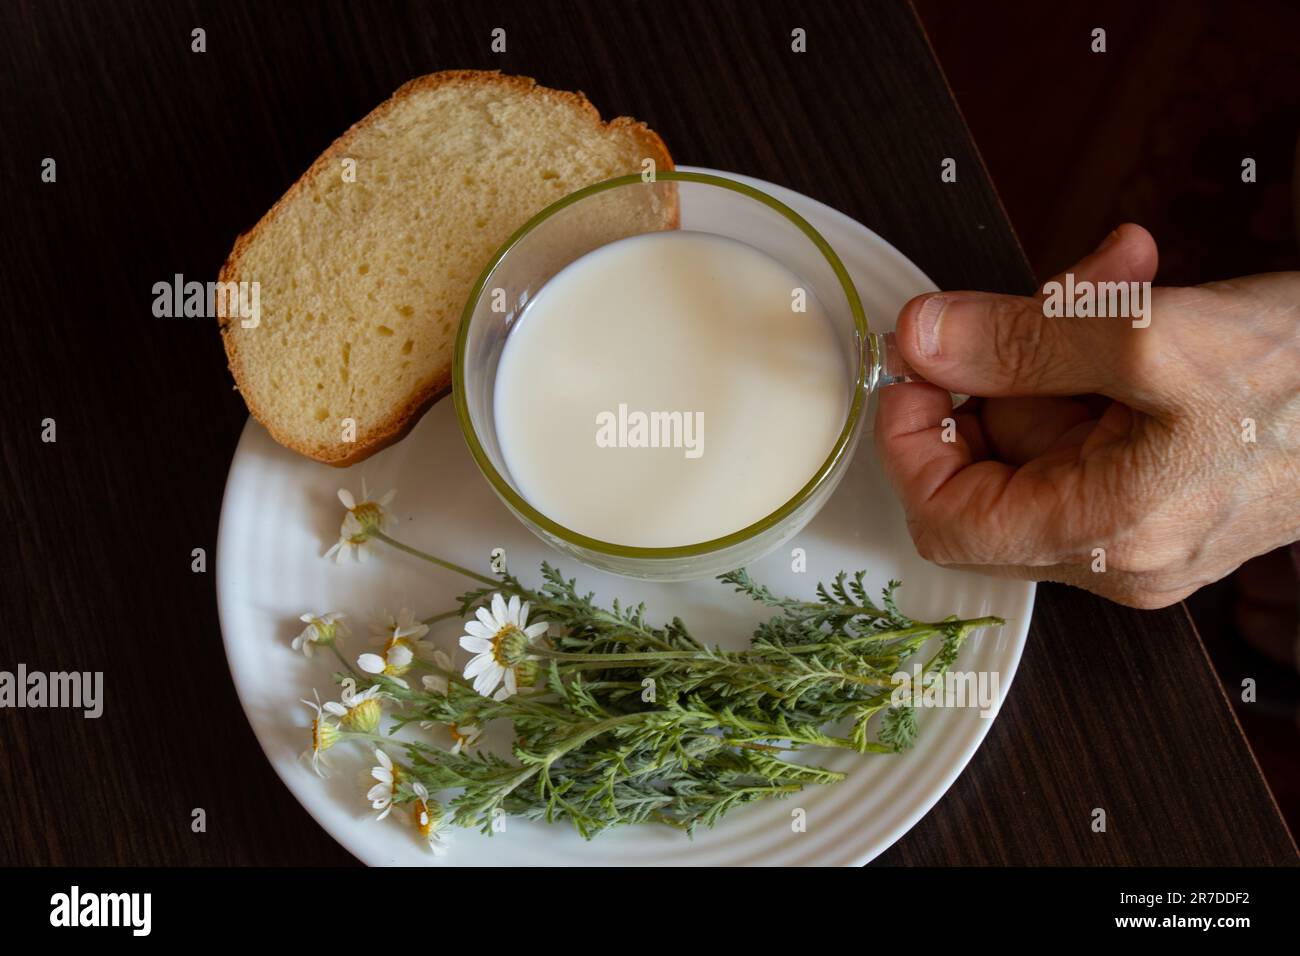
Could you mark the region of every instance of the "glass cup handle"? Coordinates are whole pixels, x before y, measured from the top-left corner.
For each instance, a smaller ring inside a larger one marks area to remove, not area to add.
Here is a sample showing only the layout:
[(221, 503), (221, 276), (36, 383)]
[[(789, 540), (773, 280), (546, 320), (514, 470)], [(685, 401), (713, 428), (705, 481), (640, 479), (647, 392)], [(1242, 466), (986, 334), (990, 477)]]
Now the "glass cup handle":
[(867, 337), (871, 360), (870, 389), (890, 385), (913, 382), (925, 382), (924, 378), (914, 371), (901, 355), (894, 331), (884, 333), (868, 333)]

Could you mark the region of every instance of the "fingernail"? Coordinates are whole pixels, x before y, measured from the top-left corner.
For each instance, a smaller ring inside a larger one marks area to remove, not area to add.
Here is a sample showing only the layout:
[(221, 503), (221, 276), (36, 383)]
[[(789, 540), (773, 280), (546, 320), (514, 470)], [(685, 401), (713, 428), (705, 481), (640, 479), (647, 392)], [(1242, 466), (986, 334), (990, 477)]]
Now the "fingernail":
[(1102, 241), (1094, 252), (1099, 253), (1113, 245), (1120, 235), (1120, 231), (1117, 227), (1109, 233)]
[(934, 358), (940, 354), (940, 327), (944, 310), (948, 300), (944, 295), (934, 295), (924, 301), (916, 319), (916, 344), (919, 354), (925, 357)]

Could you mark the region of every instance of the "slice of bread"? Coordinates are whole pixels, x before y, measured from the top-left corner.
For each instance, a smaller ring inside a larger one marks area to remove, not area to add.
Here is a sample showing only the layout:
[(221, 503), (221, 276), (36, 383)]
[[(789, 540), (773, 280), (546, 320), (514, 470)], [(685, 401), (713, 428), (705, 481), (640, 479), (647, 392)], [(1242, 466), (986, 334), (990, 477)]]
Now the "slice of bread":
[[(250, 232), (239, 237), (219, 276), (222, 282), (259, 282), (259, 324), (247, 328), (237, 315), (220, 320), (230, 369), (252, 415), (283, 445), (319, 461), (341, 466), (359, 461), (402, 437), (450, 384), (453, 346), (464, 302), (492, 253), (532, 215), (578, 188), (615, 176), (640, 172), (647, 157), (660, 172), (674, 168), (666, 146), (646, 125), (621, 116), (606, 124), (582, 94), (546, 89), (528, 78), (476, 71), (449, 71), (414, 79), (335, 141)], [(647, 189), (643, 207), (627, 214), (657, 221), (646, 228), (674, 228), (678, 222), (676, 204), (653, 199), (659, 191)]]

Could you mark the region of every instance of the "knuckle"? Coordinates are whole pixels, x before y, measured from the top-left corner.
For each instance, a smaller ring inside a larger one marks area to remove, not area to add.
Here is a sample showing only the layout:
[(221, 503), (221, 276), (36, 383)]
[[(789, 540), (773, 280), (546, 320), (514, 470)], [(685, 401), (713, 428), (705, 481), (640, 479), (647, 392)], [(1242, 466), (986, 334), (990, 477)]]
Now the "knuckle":
[(1133, 608), (1143, 610), (1159, 610), (1173, 605), (1184, 599), (1191, 591), (1183, 589), (1164, 590), (1145, 584), (1139, 584), (1116, 599), (1120, 603)]
[(914, 519), (908, 518), (908, 529), (915, 548), (920, 557), (929, 562), (941, 565), (949, 563), (947, 551), (941, 546), (936, 532), (933, 526)]
[(1124, 597), (1118, 602), (1133, 608), (1143, 610), (1157, 610), (1175, 602), (1167, 599), (1156, 592), (1140, 589)]
[(1199, 565), (1204, 557), (1204, 543), (1194, 529), (1204, 527), (1210, 518), (1197, 503), (1180, 500), (1153, 501), (1148, 495), (1135, 494), (1127, 500), (1121, 499), (1120, 513), (1114, 527), (1114, 559), (1116, 568), (1133, 573), (1149, 575), (1166, 575), (1184, 572)]
[(992, 356), (1003, 376), (1008, 387), (1017, 390), (1032, 388), (1039, 383), (1039, 355), (1045, 332), (1045, 319), (1026, 306), (1024, 300), (1013, 297), (998, 297), (989, 303)]
[(1116, 571), (1129, 574), (1145, 575), (1158, 573), (1170, 565), (1170, 557), (1151, 533), (1139, 529), (1111, 548), (1109, 553), (1108, 566)]

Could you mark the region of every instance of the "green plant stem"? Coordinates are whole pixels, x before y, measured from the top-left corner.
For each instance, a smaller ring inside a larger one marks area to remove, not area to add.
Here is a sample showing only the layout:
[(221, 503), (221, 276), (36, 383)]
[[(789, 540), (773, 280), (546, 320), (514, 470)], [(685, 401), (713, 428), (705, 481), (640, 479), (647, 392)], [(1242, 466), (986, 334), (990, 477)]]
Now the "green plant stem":
[[(889, 581), (879, 608), (866, 596), (862, 572), (817, 586), (817, 602), (778, 596), (740, 570), (720, 579), (774, 611), (744, 650), (728, 651), (701, 642), (675, 617), (659, 628), (647, 622), (644, 605), (602, 607), (546, 562), (536, 591), (508, 572), (482, 574), (372, 530), (370, 538), (473, 582), (458, 608), (424, 619), (426, 626), (465, 615), (499, 594), (528, 601), (536, 619), (550, 621), (555, 635), (525, 650), (545, 678), (534, 693), (498, 700), (477, 694), (461, 674), (417, 655), (414, 667), (447, 679), (446, 694), (422, 686), (401, 687), (388, 677), (358, 674), (336, 646), (332, 648), (348, 675), (381, 687), (398, 706), (388, 734), (345, 731), (344, 736), (402, 753), (409, 777), (437, 790), (464, 790), (450, 802), (458, 824), (485, 826), (500, 811), (545, 820), (568, 819), (587, 838), (616, 825), (656, 820), (687, 831), (712, 824), (739, 805), (842, 779), (844, 774), (785, 759), (812, 746), (887, 754), (909, 748), (917, 732), (914, 712), (892, 705), (893, 674), (917, 660), (926, 681), (950, 665), (970, 632), (1004, 623), (996, 616), (918, 623), (900, 612), (892, 597), (900, 582)], [(482, 727), (498, 719), (514, 724), (513, 758), (489, 753), (452, 753), (425, 737), (392, 736), (416, 721)], [(636, 697), (650, 675), (661, 703)], [(849, 737), (825, 732), (842, 719), (853, 721)], [(925, 661), (920, 653), (932, 638), (943, 645)]]
[[(620, 669), (640, 663), (654, 663), (670, 661), (695, 662), (703, 666), (769, 675), (777, 671), (789, 673), (790, 669), (777, 664), (767, 664), (721, 656), (707, 656), (693, 651), (633, 653), (583, 654), (553, 651), (535, 646), (530, 652), (537, 656), (570, 664), (564, 671), (585, 670)], [(824, 667), (795, 674), (793, 679), (801, 681), (824, 679), (842, 680), (867, 686), (878, 687), (891, 686), (892, 681), (884, 678), (873, 678)]]
[(476, 822), (493, 807), (498, 805), (515, 790), (542, 770), (549, 770), (556, 760), (594, 738), (621, 725), (629, 725), (641, 722), (656, 714), (653, 710), (615, 717), (600, 721), (563, 739), (549, 750), (543, 759), (522, 766), (503, 788), (493, 794), (492, 798), (471, 809), (473, 814), (467, 817), (471, 822)]
[(340, 662), (355, 679), (358, 675), (352, 665), (342, 654), (335, 642), (331, 642), (330, 647), (336, 657)]
[(461, 612), (459, 608), (456, 608), (421, 620), (421, 623), (427, 626), (431, 626), (444, 620), (461, 617)]
[(472, 579), (491, 586), (498, 586), (502, 583), (496, 579), (483, 575), (456, 564), (434, 556), (397, 540), (378, 530), (374, 530), (368, 533), (371, 538), (381, 541), (392, 547), (445, 569), (450, 570)]

